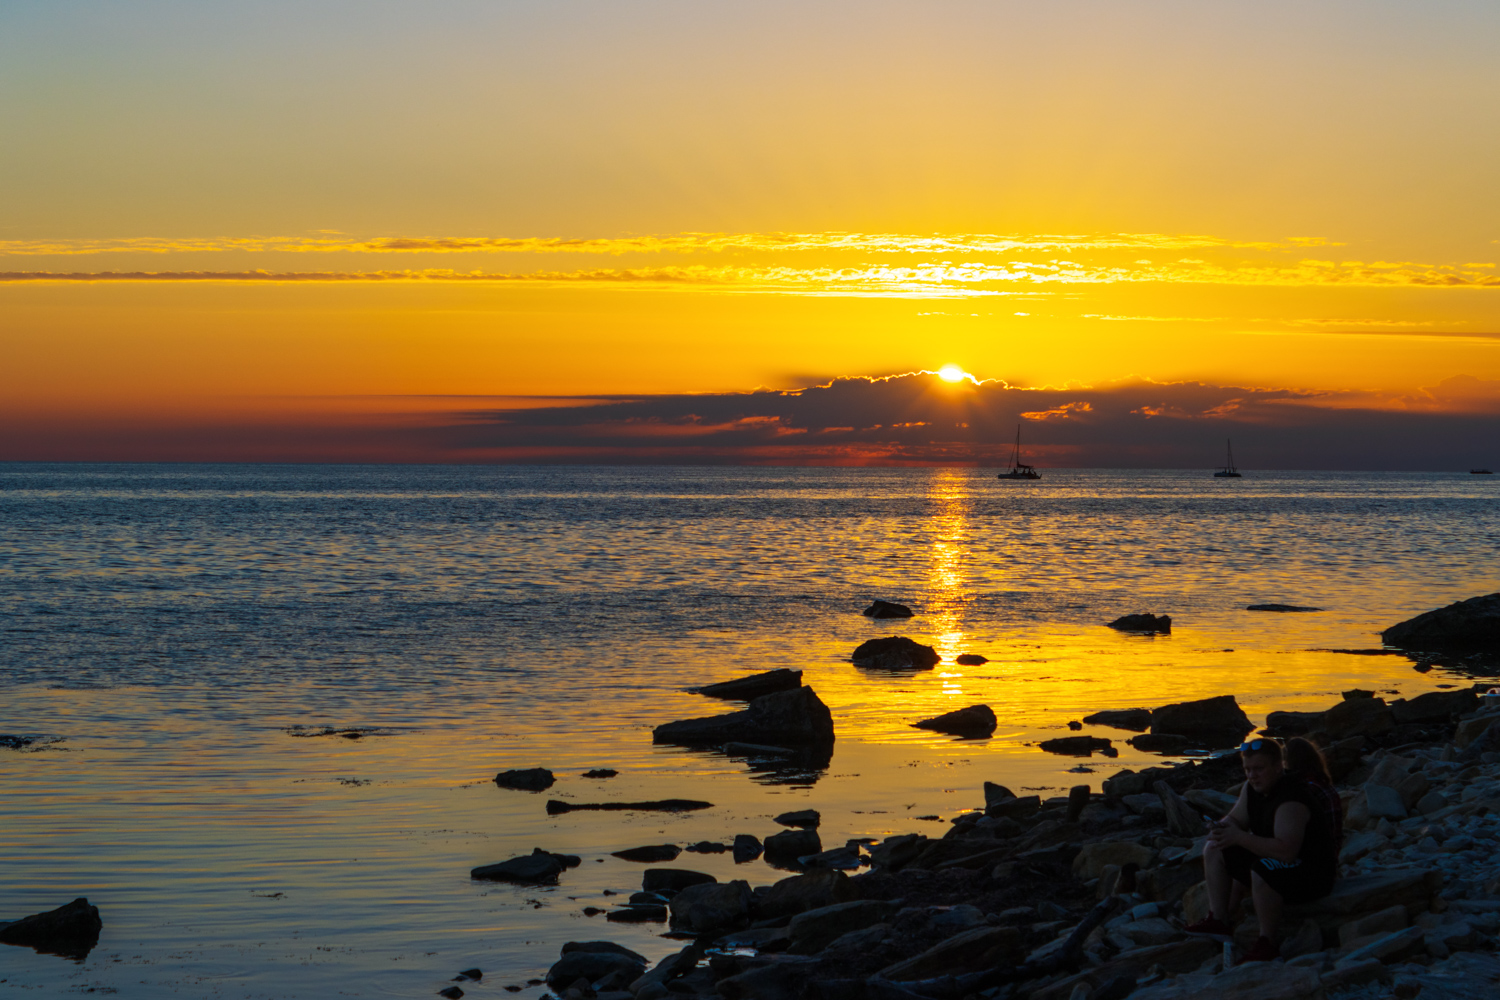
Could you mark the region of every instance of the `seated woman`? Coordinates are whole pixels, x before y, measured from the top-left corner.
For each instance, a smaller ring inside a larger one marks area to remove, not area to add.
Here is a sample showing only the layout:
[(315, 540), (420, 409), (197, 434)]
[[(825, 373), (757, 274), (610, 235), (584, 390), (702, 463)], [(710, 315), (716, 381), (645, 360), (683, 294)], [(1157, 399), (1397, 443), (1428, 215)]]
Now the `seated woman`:
[(1299, 772), (1290, 774), (1283, 763), (1282, 747), (1272, 739), (1254, 739), (1243, 744), (1240, 749), (1246, 780), (1234, 808), (1212, 827), (1204, 852), (1205, 875), (1211, 911), (1208, 917), (1186, 928), (1188, 933), (1229, 941), (1233, 933), (1226, 921), (1249, 890), (1261, 933), (1243, 961), (1269, 961), (1280, 954), (1275, 938), (1284, 903), (1300, 904), (1328, 895), (1338, 874), (1338, 799), (1317, 748), (1303, 739), (1293, 753)]

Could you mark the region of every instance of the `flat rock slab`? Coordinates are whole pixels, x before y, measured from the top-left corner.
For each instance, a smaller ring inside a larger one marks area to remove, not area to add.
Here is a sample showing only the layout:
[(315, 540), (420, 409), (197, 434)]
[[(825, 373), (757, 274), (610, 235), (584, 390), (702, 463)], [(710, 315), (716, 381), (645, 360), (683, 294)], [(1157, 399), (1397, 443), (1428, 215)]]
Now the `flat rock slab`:
[(1273, 603), (1254, 604), (1246, 607), (1247, 611), (1286, 613), (1301, 613), (1320, 612), (1324, 610), (1318, 607)]
[(802, 671), (783, 668), (731, 680), (712, 684), (696, 689), (696, 693), (721, 699), (751, 701), (761, 696), (800, 687), (802, 682)]
[(1074, 736), (1047, 740), (1038, 744), (1039, 748), (1050, 753), (1075, 756), (1090, 756), (1095, 752), (1107, 753), (1114, 749), (1111, 739), (1089, 736)]
[(941, 732), (968, 738), (986, 738), (993, 734), (997, 726), (997, 719), (992, 709), (987, 705), (981, 704), (960, 709), (914, 723), (912, 727)]
[(512, 882), (523, 884), (553, 884), (565, 869), (578, 866), (580, 860), (577, 856), (554, 854), (536, 847), (532, 854), (518, 857), (494, 864), (477, 867), (471, 870), (472, 879)]
[(551, 771), (543, 768), (509, 770), (498, 773), (493, 780), (499, 787), (517, 790), (542, 791), (552, 786), (555, 782), (555, 777)]
[(858, 646), (851, 656), (851, 660), (856, 666), (875, 669), (930, 669), (942, 660), (934, 648), (917, 642), (905, 636), (891, 636), (866, 641)]
[(804, 686), (755, 698), (744, 711), (717, 716), (677, 721), (658, 726), (653, 732), (653, 742), (684, 745), (725, 745), (735, 742), (781, 746), (788, 744), (799, 747), (833, 745), (834, 729), (831, 713), (812, 688)]
[(677, 892), (694, 885), (716, 883), (717, 879), (710, 874), (686, 869), (658, 868), (650, 869), (643, 873), (642, 886), (644, 892), (660, 892), (664, 891)]
[(636, 802), (577, 803), (553, 799), (547, 802), (546, 810), (550, 814), (559, 814), (577, 811), (642, 811), (683, 812), (712, 808), (713, 804), (705, 801), (682, 799), (671, 799)]
[(658, 863), (675, 860), (682, 851), (676, 845), (664, 844), (644, 846), (620, 851), (612, 852), (612, 856), (628, 861), (648, 863)]

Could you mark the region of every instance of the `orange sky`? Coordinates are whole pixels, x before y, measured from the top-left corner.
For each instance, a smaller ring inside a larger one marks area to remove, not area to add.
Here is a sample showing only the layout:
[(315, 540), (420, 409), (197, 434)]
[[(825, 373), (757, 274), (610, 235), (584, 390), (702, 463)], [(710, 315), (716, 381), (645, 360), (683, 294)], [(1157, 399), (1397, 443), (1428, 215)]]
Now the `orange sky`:
[(155, 428), (241, 427), (223, 442), (230, 458), (249, 427), (292, 413), (447, 411), (431, 397), (719, 392), (807, 386), (836, 376), (932, 370), (947, 362), (1016, 385), (1099, 385), (1127, 378), (1409, 395), (1457, 376), (1500, 381), (1500, 228), (1496, 217), (1498, 69), (1489, 50), (1500, 11), (1485, 3), (1185, 3), (541, 4), (261, 4), (239, 11), (182, 3), (79, 3), (6, 5), (0, 16), (0, 184), (9, 194), (0, 226), (0, 410), (8, 457), (79, 456), (102, 421), (138, 425), (144, 457)]

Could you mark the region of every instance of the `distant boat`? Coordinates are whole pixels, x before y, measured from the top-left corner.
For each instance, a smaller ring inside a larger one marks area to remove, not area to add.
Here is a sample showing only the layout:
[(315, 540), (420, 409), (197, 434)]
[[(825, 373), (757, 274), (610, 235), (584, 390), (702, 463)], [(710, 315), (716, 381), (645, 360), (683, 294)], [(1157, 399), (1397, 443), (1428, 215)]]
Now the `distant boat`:
[(1232, 454), (1232, 443), (1226, 438), (1227, 459), (1226, 466), (1214, 473), (1214, 478), (1241, 478), (1243, 475), (1236, 470)]
[(1493, 474), (1492, 470), (1484, 468), (1469, 469), (1470, 474), (1487, 475)]
[(1041, 477), (1034, 467), (1020, 462), (1020, 427), (1018, 423), (1015, 443), (1011, 465), (1008, 472), (998, 474), (996, 479), (1005, 480), (1037, 480)]

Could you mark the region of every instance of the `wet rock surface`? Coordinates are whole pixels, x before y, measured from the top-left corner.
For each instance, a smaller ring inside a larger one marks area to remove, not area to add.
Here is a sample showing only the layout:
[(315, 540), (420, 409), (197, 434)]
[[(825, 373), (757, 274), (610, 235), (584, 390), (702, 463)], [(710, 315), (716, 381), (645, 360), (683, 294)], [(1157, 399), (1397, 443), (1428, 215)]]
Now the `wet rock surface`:
[(536, 847), (532, 853), (505, 861), (472, 869), (470, 875), (472, 879), (510, 882), (526, 884), (556, 884), (560, 873), (581, 863), (579, 856), (552, 853)]
[(798, 687), (794, 689), (754, 698), (745, 711), (710, 717), (678, 721), (658, 726), (653, 733), (653, 742), (686, 745), (722, 745), (732, 742), (782, 746), (831, 746), (834, 741), (834, 731), (831, 713), (811, 687)]
[(541, 791), (551, 787), (555, 782), (555, 777), (551, 771), (544, 768), (532, 768), (505, 771), (498, 773), (493, 780), (497, 786), (514, 790)]

